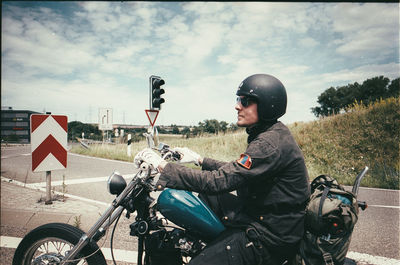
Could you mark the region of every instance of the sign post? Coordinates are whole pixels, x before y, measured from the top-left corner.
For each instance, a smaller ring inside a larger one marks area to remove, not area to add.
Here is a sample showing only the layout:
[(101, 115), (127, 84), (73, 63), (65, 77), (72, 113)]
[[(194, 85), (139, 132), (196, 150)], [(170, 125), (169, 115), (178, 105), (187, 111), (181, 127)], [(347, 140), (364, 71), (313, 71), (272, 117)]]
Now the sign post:
[(109, 108), (99, 108), (99, 130), (102, 130), (103, 132), (103, 143), (104, 141), (104, 136), (106, 133), (106, 137), (108, 140), (108, 130), (111, 130), (112, 132), (113, 126), (113, 109)]
[(37, 114), (33, 114), (31, 117), (31, 141), (32, 163), (32, 172), (46, 172), (46, 204), (52, 204), (51, 197), (51, 171), (54, 170), (65, 169), (67, 166), (67, 135), (68, 127), (67, 116), (46, 114), (47, 115)]
[(51, 171), (46, 171), (46, 195), (45, 204), (47, 205), (52, 204), (51, 189)]

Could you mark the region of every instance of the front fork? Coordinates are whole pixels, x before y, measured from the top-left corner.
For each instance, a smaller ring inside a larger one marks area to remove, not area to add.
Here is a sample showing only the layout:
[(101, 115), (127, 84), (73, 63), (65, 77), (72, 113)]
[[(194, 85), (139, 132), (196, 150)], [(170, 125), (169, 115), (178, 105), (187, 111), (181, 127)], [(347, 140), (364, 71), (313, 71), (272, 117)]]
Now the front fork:
[[(87, 234), (83, 234), (76, 245), (69, 252), (64, 259), (60, 264), (61, 265), (67, 264), (72, 261), (83, 248), (92, 240), (96, 242), (102, 238), (110, 226), (121, 214), (126, 207), (120, 206), (124, 200), (137, 184), (137, 180), (129, 182), (129, 184), (118, 197), (114, 200), (112, 204), (89, 231)], [(141, 191), (137, 192), (140, 193)]]

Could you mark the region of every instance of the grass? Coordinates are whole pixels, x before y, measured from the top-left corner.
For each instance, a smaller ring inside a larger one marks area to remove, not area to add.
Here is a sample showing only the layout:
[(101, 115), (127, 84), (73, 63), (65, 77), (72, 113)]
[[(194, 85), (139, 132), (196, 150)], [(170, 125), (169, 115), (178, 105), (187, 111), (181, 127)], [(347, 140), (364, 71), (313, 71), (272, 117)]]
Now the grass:
[(198, 153), (203, 156), (211, 157), (218, 160), (229, 161), (239, 157), (240, 154), (243, 153), (246, 148), (247, 144), (247, 134), (244, 132), (235, 133), (222, 135), (214, 135), (204, 136), (186, 139), (181, 137), (177, 138), (169, 139), (164, 138), (160, 135), (160, 141), (165, 142), (174, 147), (187, 147)]
[[(296, 123), (288, 125), (304, 155), (311, 180), (321, 174), (329, 174), (343, 184), (352, 185), (356, 175), (367, 165), (370, 169), (361, 186), (399, 189), (400, 164), (399, 159), (399, 145), (400, 109), (399, 98), (390, 98), (365, 106), (356, 103), (345, 113), (320, 119), (315, 121), (304, 123)], [(238, 158), (245, 150), (247, 145), (247, 135), (243, 130), (236, 133), (204, 136), (186, 139), (179, 135), (160, 135), (160, 142), (166, 143), (172, 147), (188, 147), (201, 155), (225, 161), (230, 161)], [(127, 144), (111, 145), (93, 145), (87, 150), (79, 146), (73, 147), (71, 151), (80, 154), (127, 161), (132, 161), (135, 154), (147, 146), (146, 141), (132, 143), (132, 157), (127, 157)]]
[(366, 166), (371, 169), (361, 184), (364, 186), (399, 189), (399, 135), (400, 117), (399, 98), (391, 98), (365, 106), (361, 104), (356, 104), (346, 113), (329, 117), (315, 121), (306, 123), (293, 124), (290, 128), (305, 156), (306, 162), (311, 178), (315, 177), (322, 173), (330, 175), (338, 179), (340, 183), (351, 185), (357, 173)]
[(77, 228), (81, 229), (82, 222), (81, 219), (81, 215), (77, 216), (74, 216), (73, 225), (74, 226)]
[[(248, 135), (243, 131), (242, 132), (223, 135), (210, 135), (192, 138), (185, 138), (181, 135), (159, 135), (159, 141), (167, 144), (172, 147), (187, 147), (203, 156), (206, 156), (225, 161), (233, 160), (246, 149), (247, 144), (246, 140)], [(117, 144), (113, 145), (107, 144), (97, 144), (91, 145), (89, 150), (77, 145), (72, 147), (71, 152), (86, 155), (110, 159), (126, 161), (132, 161), (135, 154), (148, 146), (146, 141), (131, 143), (131, 149), (132, 157), (127, 156), (127, 144)]]

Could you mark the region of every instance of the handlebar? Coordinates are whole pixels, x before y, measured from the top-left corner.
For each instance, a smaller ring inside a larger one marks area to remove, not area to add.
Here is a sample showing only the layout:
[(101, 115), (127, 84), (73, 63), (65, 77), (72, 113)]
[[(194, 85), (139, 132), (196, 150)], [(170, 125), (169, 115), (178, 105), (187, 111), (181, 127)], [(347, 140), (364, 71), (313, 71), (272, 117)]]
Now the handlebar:
[[(149, 182), (148, 180), (155, 178), (159, 172), (157, 168), (152, 168), (154, 167), (150, 164), (146, 163), (145, 161), (141, 161), (141, 163), (139, 166), (139, 171), (136, 175), (137, 178), (142, 179), (144, 184), (145, 183)], [(168, 160), (177, 161), (181, 159), (182, 158), (182, 154), (170, 148), (168, 144), (162, 143), (158, 143), (160, 144), (156, 147), (158, 148), (152, 147), (152, 149), (156, 150), (160, 153), (163, 160)]]
[[(148, 189), (152, 189), (155, 187), (153, 187), (157, 181), (154, 181), (154, 179), (158, 179), (157, 175), (159, 174), (159, 171), (150, 164), (149, 164), (144, 161), (142, 161), (139, 167), (139, 171), (136, 176), (143, 181), (141, 182), (150, 188)], [(161, 153), (161, 155), (162, 159), (167, 160), (177, 161), (181, 159), (182, 158), (182, 154), (170, 148), (168, 144), (162, 143), (158, 143), (160, 144), (156, 147), (158, 148), (153, 147), (151, 148), (156, 150)]]
[[(353, 185), (352, 192), (357, 198), (359, 188), (360, 186), (361, 181), (366, 174), (369, 168), (366, 166), (357, 176)], [(364, 211), (368, 206), (366, 202), (364, 201), (357, 201), (357, 204), (359, 208)]]
[(365, 175), (367, 172), (369, 168), (366, 166), (359, 174), (358, 176), (357, 176), (352, 189), (352, 193), (356, 196), (357, 196), (359, 187), (362, 179)]
[(143, 133), (143, 134), (146, 138), (147, 142), (149, 148), (156, 150), (160, 152), (163, 159), (165, 160), (169, 160), (176, 161), (181, 160), (182, 156), (183, 155), (176, 151), (171, 150), (168, 144), (159, 142), (157, 129), (154, 125), (153, 127), (149, 127), (147, 133)]
[(159, 143), (158, 147), (155, 149), (158, 150), (161, 154), (162, 158), (165, 160), (170, 160), (177, 161), (181, 159), (182, 158), (182, 154), (178, 152), (171, 149), (168, 144), (163, 143)]

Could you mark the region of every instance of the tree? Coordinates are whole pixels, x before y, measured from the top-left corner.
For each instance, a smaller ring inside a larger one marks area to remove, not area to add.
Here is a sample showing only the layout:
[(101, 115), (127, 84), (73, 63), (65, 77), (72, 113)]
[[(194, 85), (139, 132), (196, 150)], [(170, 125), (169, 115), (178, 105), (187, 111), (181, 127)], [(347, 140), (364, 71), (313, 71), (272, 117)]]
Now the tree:
[(361, 93), (360, 98), (356, 98), (358, 102), (363, 100), (364, 104), (368, 104), (380, 99), (381, 98), (386, 98), (388, 94), (387, 91), (388, 86), (390, 81), (388, 78), (381, 76), (377, 77), (365, 80), (363, 83), (360, 90)]
[(77, 137), (82, 137), (82, 132), (84, 133), (86, 138), (91, 138), (97, 140), (102, 139), (102, 136), (101, 131), (99, 131), (97, 126), (91, 124), (87, 124), (77, 121), (73, 121), (68, 123), (68, 138), (72, 140), (73, 140)]
[(318, 97), (318, 101), (317, 101), (321, 106), (322, 107), (313, 108), (312, 111), (317, 117), (322, 116), (326, 116), (331, 115), (337, 113), (339, 113), (340, 109), (340, 99), (338, 98), (338, 94), (336, 89), (333, 87), (331, 87), (325, 91)]
[(191, 132), (189, 127), (185, 126), (181, 132), (181, 134), (182, 134), (187, 138), (191, 137), (190, 136), (190, 134)]
[(202, 130), (200, 126), (194, 126), (193, 131), (192, 129), (192, 134), (195, 136), (200, 135), (202, 134)]
[(218, 134), (220, 127), (219, 123), (216, 119), (213, 119), (209, 120), (204, 120), (205, 133), (206, 132), (214, 134)]
[(311, 108), (312, 113), (317, 117), (323, 116), (327, 116), (339, 113), (346, 110), (349, 106), (356, 102), (361, 102), (366, 105), (377, 100), (395, 96), (399, 96), (399, 78), (395, 79), (391, 83), (389, 79), (383, 76), (380, 76), (365, 80), (361, 85), (359, 83), (349, 84), (347, 86), (335, 87), (337, 88), (331, 87), (326, 90), (319, 96), (317, 102), (321, 105)]
[(225, 134), (228, 128), (228, 123), (224, 121), (220, 121), (219, 123), (219, 127), (221, 131)]
[(388, 96), (391, 97), (397, 97), (399, 96), (400, 86), (399, 82), (400, 78), (398, 78), (393, 80), (392, 80), (391, 84), (388, 87)]
[(238, 130), (239, 128), (237, 124), (235, 123), (231, 123), (229, 126), (229, 130), (233, 132)]
[(199, 126), (195, 128), (198, 128), (199, 134), (200, 135), (204, 133), (205, 131), (205, 123), (201, 122), (199, 122), (198, 125)]
[(179, 134), (180, 133), (179, 129), (177, 125), (171, 125), (172, 129), (172, 133), (175, 134)]

